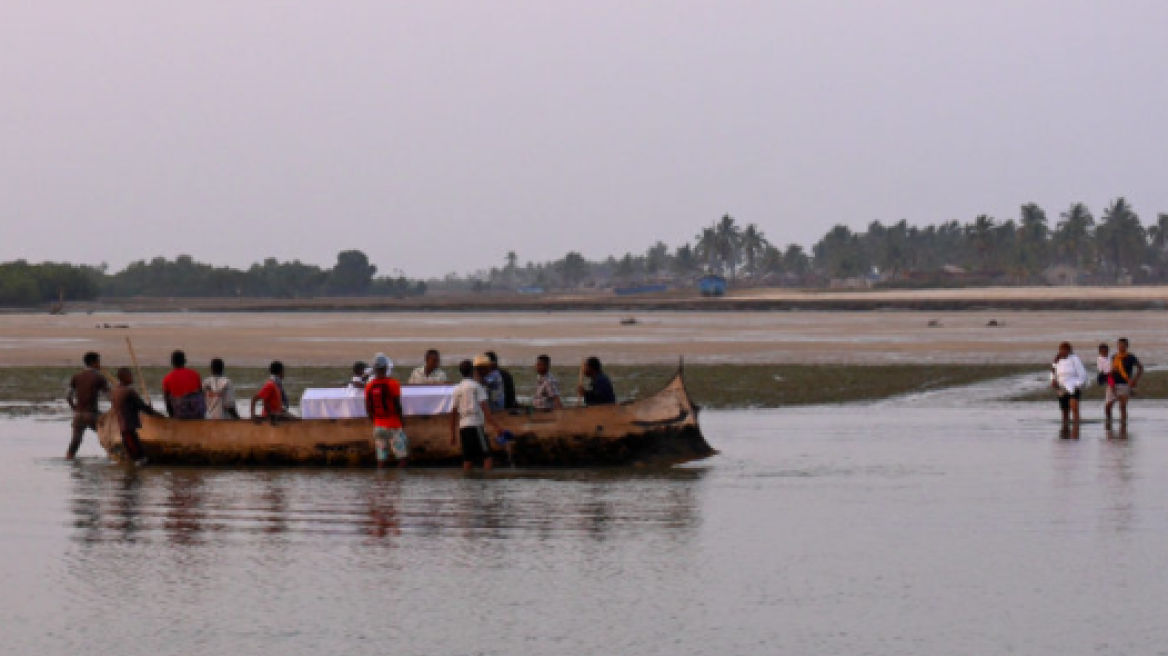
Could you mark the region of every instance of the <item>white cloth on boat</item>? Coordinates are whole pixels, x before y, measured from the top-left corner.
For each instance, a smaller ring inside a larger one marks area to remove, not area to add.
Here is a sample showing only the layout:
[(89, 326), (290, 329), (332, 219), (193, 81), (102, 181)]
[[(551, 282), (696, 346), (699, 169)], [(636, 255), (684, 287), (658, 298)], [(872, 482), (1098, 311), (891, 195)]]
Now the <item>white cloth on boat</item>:
[(1085, 367), (1077, 355), (1072, 354), (1054, 363), (1052, 376), (1059, 386), (1072, 395), (1076, 389), (1082, 389), (1087, 385), (1088, 377)]
[[(300, 403), (301, 416), (305, 419), (333, 419), (366, 417), (364, 391), (341, 388), (324, 388), (322, 389), (306, 389)], [(416, 387), (402, 386), (402, 405), (404, 416), (416, 416), (446, 414), (451, 412), (454, 386), (429, 385)]]

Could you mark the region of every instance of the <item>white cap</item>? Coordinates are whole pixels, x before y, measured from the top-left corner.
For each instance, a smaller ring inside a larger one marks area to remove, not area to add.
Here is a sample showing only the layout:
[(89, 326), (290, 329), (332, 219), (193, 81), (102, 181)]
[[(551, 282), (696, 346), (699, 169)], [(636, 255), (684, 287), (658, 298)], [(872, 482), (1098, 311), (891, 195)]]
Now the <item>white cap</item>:
[(377, 369), (384, 368), (387, 372), (392, 371), (394, 364), (384, 353), (377, 353), (373, 359), (373, 369)]

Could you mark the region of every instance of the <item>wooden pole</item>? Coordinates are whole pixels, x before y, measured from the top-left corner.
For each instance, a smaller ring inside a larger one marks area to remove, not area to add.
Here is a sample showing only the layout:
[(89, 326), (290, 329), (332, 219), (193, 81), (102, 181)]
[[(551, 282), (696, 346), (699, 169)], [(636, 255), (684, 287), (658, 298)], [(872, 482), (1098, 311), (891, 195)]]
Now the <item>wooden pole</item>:
[(130, 337), (126, 336), (126, 342), (140, 387), (143, 397), (148, 405), (153, 405), (148, 391), (146, 380), (143, 374), (134, 350)]

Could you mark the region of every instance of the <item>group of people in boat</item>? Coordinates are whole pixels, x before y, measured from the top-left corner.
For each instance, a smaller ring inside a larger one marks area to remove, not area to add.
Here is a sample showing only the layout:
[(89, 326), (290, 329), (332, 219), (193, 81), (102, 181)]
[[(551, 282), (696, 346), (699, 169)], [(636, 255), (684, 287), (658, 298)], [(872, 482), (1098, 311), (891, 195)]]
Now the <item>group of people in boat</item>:
[[(1131, 398), (1136, 395), (1139, 382), (1144, 372), (1144, 368), (1138, 357), (1130, 349), (1130, 341), (1126, 338), (1119, 338), (1113, 353), (1108, 343), (1099, 344), (1096, 362), (1096, 383), (1104, 389), (1105, 396), (1104, 407), (1106, 425), (1110, 427), (1113, 420), (1113, 410), (1118, 404), (1121, 427), (1126, 427), (1128, 416), (1128, 405)], [(1060, 344), (1052, 365), (1050, 380), (1057, 397), (1062, 414), (1063, 427), (1069, 436), (1077, 437), (1081, 418), (1080, 407), (1083, 390), (1088, 386), (1090, 379), (1085, 366), (1068, 341)]]
[[(496, 415), (520, 408), (513, 375), (499, 365), (499, 356), (491, 350), (471, 359), (460, 361), (458, 368), (461, 379), (452, 392), (451, 444), (461, 448), (464, 470), (480, 463), (485, 470), (493, 468), (493, 459), (486, 428), (493, 428), (500, 445), (510, 449), (510, 435), (497, 420)], [(366, 414), (374, 424), (374, 442), (378, 467), (385, 467), (392, 456), (400, 468), (408, 465), (409, 444), (404, 424), (400, 385), (391, 375), (393, 363), (384, 353), (377, 353), (370, 366), (360, 360), (353, 364), (353, 376), (347, 386), (351, 389), (364, 391)], [(614, 388), (599, 359), (591, 356), (584, 362), (578, 394), (587, 406), (611, 405), (617, 402)], [(536, 376), (531, 405), (533, 411), (548, 412), (564, 408), (559, 381), (551, 370), (551, 357), (545, 354), (537, 357), (534, 365)], [(446, 385), (449, 379), (441, 367), (441, 355), (436, 349), (426, 351), (423, 365), (413, 370), (408, 380), (409, 385)]]
[[(489, 470), (493, 465), (486, 427), (495, 428), (497, 441), (507, 447), (509, 436), (494, 416), (520, 408), (513, 376), (500, 366), (497, 353), (490, 351), (458, 364), (462, 379), (452, 392), (451, 443), (462, 448), (464, 468), (470, 469), (477, 462)], [(138, 433), (141, 427), (140, 414), (161, 415), (133, 389), (134, 379), (130, 368), (120, 367), (113, 382), (102, 369), (100, 354), (91, 351), (83, 356), (85, 368), (71, 378), (67, 401), (73, 412), (72, 435), (66, 457), (73, 460), (87, 430), (97, 431), (98, 399), (108, 395), (128, 458), (140, 466), (146, 463)], [(355, 362), (349, 388), (363, 391), (367, 416), (374, 426), (373, 440), (379, 468), (389, 463), (391, 454), (401, 468), (408, 464), (409, 441), (405, 431), (401, 384), (391, 376), (394, 363), (384, 354), (378, 353), (370, 364)], [(239, 420), (235, 386), (226, 373), (226, 364), (220, 357), (210, 361), (211, 375), (205, 378), (187, 366), (186, 354), (178, 349), (171, 354), (171, 371), (163, 378), (162, 389), (166, 414), (177, 419)], [(297, 418), (289, 412), (290, 403), (284, 385), (285, 367), (279, 360), (269, 365), (269, 378), (250, 400), (250, 417), (257, 422)], [(586, 406), (612, 405), (617, 402), (615, 390), (598, 357), (589, 357), (583, 364), (577, 394)], [(551, 370), (551, 357), (541, 354), (535, 359), (535, 385), (531, 400), (532, 411), (551, 411), (564, 408), (559, 382)], [(440, 385), (449, 383), (438, 350), (427, 350), (422, 365), (412, 371), (408, 385)]]

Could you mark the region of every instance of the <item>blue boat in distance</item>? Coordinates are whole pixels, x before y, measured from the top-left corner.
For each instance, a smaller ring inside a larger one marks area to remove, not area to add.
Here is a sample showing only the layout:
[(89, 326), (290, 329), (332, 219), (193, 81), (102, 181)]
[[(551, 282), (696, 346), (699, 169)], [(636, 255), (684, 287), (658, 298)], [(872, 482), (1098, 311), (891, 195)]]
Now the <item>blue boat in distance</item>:
[(702, 296), (711, 297), (720, 297), (725, 295), (727, 288), (727, 282), (725, 278), (716, 274), (708, 274), (699, 279), (698, 284)]

